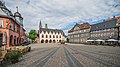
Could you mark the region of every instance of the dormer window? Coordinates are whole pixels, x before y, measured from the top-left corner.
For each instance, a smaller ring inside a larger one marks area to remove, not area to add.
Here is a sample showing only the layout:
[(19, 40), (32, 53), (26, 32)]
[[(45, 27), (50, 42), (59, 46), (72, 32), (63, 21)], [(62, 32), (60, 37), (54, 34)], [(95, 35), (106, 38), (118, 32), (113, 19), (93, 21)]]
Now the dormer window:
[(44, 31), (44, 35), (46, 32), (47, 31)]

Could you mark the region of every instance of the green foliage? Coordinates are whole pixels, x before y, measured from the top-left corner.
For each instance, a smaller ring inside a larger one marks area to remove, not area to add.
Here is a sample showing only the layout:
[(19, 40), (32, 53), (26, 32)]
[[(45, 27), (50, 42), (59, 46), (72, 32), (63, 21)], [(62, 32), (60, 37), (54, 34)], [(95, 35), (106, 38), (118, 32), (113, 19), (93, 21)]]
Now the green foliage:
[(35, 40), (37, 36), (37, 34), (36, 30), (31, 30), (29, 33), (29, 38), (33, 40)]
[(18, 62), (19, 58), (23, 55), (18, 51), (16, 50), (12, 50), (10, 51), (6, 54), (6, 58), (10, 60), (10, 61), (14, 63), (17, 62)]

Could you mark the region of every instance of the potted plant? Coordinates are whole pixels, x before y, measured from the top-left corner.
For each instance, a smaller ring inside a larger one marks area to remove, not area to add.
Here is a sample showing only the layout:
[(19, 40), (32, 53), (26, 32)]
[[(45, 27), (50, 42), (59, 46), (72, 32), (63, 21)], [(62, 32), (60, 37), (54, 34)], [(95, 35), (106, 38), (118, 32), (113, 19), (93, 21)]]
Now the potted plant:
[(6, 56), (8, 60), (9, 59), (12, 63), (15, 63), (19, 61), (19, 59), (22, 55), (19, 51), (15, 50), (11, 50), (13, 51), (8, 52)]

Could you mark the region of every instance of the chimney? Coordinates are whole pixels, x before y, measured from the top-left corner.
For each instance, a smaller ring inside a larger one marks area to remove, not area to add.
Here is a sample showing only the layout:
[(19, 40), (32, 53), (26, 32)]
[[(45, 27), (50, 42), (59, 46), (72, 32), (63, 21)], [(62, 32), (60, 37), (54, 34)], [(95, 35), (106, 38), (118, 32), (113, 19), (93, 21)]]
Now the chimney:
[(45, 23), (45, 28), (48, 29), (47, 23), (46, 25)]

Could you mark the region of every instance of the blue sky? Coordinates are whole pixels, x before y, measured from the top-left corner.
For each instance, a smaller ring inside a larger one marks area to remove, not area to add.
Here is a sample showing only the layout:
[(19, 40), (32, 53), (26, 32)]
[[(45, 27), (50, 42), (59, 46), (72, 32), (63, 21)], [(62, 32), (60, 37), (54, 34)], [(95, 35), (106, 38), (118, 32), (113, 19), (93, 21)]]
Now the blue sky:
[(16, 6), (20, 7), (19, 8), (19, 11), (22, 15), (24, 19), (24, 25), (27, 32), (31, 29), (35, 29), (38, 30), (38, 28), (40, 20), (41, 19), (44, 28), (45, 23), (46, 25), (47, 23), (49, 28), (58, 29), (62, 29), (67, 35), (67, 31), (73, 27), (76, 23), (89, 22), (90, 24), (94, 24), (100, 22), (105, 19), (109, 18), (113, 16), (120, 16), (120, 0), (4, 0), (7, 6), (13, 13), (16, 12)]

